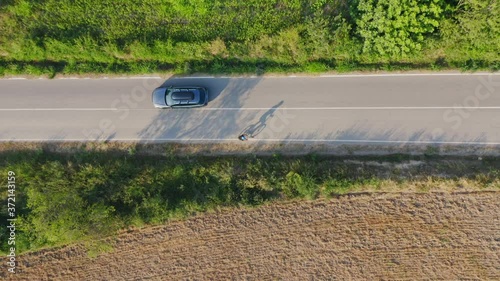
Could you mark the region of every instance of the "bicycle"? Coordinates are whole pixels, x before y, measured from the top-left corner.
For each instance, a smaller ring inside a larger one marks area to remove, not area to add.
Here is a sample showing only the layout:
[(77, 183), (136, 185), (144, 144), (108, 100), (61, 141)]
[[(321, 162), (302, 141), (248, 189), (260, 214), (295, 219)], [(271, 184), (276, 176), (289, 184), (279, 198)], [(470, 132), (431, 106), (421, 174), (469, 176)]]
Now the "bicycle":
[(249, 136), (248, 134), (244, 133), (240, 135), (239, 134), (238, 139), (242, 141), (246, 141), (250, 138), (253, 138), (253, 136)]

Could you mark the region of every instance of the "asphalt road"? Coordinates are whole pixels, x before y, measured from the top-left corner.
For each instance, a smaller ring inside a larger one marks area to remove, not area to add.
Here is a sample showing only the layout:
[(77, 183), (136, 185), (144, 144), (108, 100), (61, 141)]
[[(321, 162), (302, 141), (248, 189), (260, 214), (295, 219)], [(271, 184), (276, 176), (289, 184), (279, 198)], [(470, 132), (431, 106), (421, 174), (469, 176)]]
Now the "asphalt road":
[[(157, 141), (237, 141), (238, 134), (245, 132), (255, 136), (249, 141), (298, 142), (380, 143), (449, 143), (500, 144), (500, 75), (405, 75), (309, 77), (207, 78), (174, 78), (108, 79), (0, 80), (0, 141), (41, 141), (118, 140)], [(207, 107), (199, 109), (154, 109), (151, 102), (151, 91), (160, 84), (177, 85), (196, 85), (208, 87), (211, 101)]]

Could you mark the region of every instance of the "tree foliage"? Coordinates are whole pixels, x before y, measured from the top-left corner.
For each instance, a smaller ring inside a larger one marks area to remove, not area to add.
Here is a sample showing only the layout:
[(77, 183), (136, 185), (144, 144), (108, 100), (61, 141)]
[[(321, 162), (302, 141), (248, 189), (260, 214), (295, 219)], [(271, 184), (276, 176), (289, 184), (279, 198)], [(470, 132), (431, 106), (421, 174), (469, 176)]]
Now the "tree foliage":
[(404, 56), (416, 51), (421, 50), (424, 39), (424, 35), (431, 33), (438, 27), (441, 14), (443, 10), (439, 4), (440, 0), (426, 0), (422, 1), (412, 0), (360, 0), (357, 7), (358, 13), (356, 16), (357, 32), (363, 40), (363, 53), (372, 53), (393, 58)]
[(457, 16), (458, 28), (457, 32), (452, 32), (453, 36), (458, 36), (461, 41), (464, 41), (472, 47), (480, 49), (494, 47), (497, 51), (497, 55), (500, 50), (500, 1), (496, 0), (463, 0), (459, 5), (459, 12)]

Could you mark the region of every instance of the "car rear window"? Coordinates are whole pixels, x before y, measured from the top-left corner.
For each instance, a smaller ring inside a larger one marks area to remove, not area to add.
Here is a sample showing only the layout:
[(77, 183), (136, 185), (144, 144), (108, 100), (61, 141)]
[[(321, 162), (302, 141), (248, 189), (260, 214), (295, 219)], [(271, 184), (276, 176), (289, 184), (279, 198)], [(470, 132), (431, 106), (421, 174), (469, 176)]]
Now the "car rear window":
[(174, 100), (190, 100), (194, 99), (194, 93), (190, 91), (181, 91), (177, 92), (173, 92), (171, 98)]

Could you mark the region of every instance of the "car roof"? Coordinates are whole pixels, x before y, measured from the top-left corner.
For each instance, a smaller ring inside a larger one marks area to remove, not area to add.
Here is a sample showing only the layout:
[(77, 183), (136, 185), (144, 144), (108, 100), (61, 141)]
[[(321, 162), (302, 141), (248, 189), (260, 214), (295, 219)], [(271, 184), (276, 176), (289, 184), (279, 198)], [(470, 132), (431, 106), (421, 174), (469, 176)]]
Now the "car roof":
[(167, 104), (170, 106), (201, 106), (204, 100), (202, 96), (206, 90), (201, 87), (190, 86), (178, 87), (171, 86), (167, 88), (166, 96)]
[(192, 91), (188, 91), (183, 89), (183, 91), (178, 91), (172, 92), (171, 98), (174, 100), (193, 100), (195, 96), (193, 92)]

